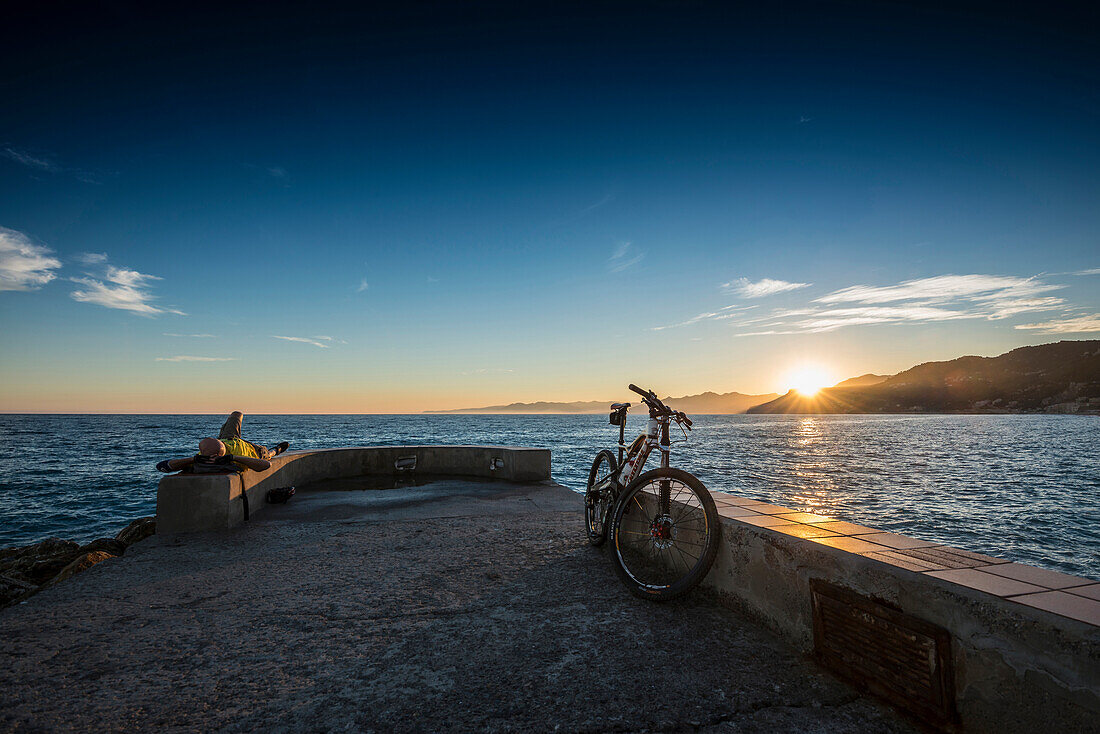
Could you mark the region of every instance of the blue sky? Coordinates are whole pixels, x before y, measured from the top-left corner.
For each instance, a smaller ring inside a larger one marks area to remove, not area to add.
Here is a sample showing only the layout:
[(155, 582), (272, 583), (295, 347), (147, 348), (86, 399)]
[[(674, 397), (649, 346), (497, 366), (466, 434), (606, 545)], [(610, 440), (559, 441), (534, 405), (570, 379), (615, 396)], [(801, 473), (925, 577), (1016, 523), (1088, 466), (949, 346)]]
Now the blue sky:
[(392, 412), (518, 401), (617, 398), (627, 382), (649, 383), (661, 393), (785, 391), (790, 373), (813, 363), (838, 379), (866, 372), (892, 373), (920, 362), (1100, 334), (1100, 97), (1092, 12), (1053, 5), (1031, 16), (897, 4), (789, 4), (761, 10), (692, 3), (495, 6), (408, 5), (399, 9), (313, 10), (311, 16), (270, 4), (232, 12), (197, 5), (179, 15), (113, 2), (60, 16), (31, 8), (11, 24), (4, 52), (0, 130), (0, 411)]

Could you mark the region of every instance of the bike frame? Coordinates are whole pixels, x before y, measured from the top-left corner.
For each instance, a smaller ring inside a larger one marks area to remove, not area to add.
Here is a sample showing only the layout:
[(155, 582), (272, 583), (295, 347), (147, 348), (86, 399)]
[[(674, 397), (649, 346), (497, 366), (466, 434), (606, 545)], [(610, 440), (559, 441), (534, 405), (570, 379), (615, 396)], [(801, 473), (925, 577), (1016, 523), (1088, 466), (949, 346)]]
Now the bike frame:
[(655, 448), (661, 453), (660, 468), (669, 468), (671, 448), (669, 436), (669, 426), (670, 416), (649, 417), (647, 431), (639, 436), (632, 445), (639, 443), (638, 439), (643, 439), (638, 447), (632, 450), (623, 443), (624, 429), (621, 423), (619, 448), (621, 457), (624, 450), (626, 451), (625, 460), (621, 458), (619, 466), (613, 478), (622, 487), (627, 486), (642, 473), (650, 455)]

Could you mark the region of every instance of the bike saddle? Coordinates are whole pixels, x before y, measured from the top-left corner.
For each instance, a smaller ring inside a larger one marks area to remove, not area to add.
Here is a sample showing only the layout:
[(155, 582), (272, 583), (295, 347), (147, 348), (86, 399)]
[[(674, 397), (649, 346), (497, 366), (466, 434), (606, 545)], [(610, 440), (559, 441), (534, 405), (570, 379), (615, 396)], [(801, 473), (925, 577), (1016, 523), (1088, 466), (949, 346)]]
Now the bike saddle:
[(616, 403), (611, 405), (611, 410), (622, 410), (630, 407), (632, 405), (629, 403)]

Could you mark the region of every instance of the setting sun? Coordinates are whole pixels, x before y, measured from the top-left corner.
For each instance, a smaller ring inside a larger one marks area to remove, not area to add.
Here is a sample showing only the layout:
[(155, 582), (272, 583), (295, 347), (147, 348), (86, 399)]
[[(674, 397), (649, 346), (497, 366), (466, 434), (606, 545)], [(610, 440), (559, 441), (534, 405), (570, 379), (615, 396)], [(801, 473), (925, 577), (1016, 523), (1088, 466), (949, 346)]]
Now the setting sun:
[(787, 384), (803, 396), (811, 397), (817, 393), (820, 389), (832, 385), (835, 381), (831, 373), (820, 366), (814, 365), (803, 365), (787, 375)]

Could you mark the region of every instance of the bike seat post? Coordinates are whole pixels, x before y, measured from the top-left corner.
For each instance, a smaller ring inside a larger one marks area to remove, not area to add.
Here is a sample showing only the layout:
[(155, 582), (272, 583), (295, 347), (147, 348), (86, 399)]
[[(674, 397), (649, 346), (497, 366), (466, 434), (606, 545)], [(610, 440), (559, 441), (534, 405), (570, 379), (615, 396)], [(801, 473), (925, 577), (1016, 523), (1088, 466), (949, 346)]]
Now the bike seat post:
[(625, 439), (625, 432), (626, 412), (624, 409), (621, 413), (621, 417), (619, 422), (620, 434), (618, 445), (618, 463), (620, 467), (623, 463), (624, 451), (623, 447)]

